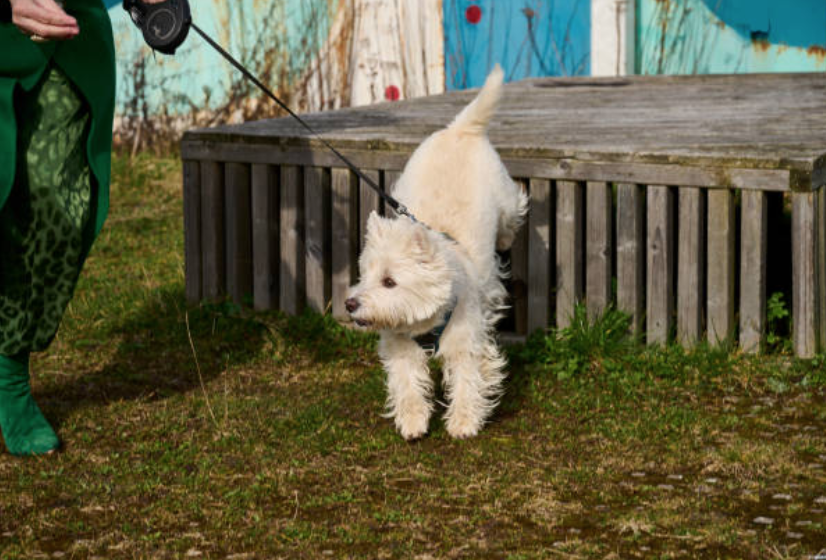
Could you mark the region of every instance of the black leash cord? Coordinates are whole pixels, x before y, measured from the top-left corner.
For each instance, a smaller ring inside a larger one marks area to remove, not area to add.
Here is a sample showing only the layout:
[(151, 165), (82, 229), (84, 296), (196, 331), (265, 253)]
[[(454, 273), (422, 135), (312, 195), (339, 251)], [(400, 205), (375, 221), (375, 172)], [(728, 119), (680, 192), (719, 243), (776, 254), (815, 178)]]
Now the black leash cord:
[(376, 182), (359, 170), (356, 166), (310, 126), (284, 103), (246, 68), (202, 30), (194, 22), (190, 25), (200, 36), (246, 77), (249, 79), (291, 116), (296, 120), (314, 137), (337, 156), (348, 168), (377, 192), (391, 208), (399, 214), (406, 216), (415, 222), (418, 221), (406, 208), (394, 198), (382, 190)]

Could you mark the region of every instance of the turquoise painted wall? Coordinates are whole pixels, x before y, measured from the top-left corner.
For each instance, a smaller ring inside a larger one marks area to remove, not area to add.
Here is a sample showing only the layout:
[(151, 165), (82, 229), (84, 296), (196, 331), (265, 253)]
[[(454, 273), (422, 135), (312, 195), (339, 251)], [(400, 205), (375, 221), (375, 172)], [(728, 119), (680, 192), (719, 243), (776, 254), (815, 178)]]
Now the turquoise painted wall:
[(447, 90), (481, 86), (493, 65), (498, 62), (503, 66), (508, 81), (534, 76), (588, 75), (590, 71), (590, 0), (444, 0), (443, 8), (445, 35), (445, 72)]
[[(149, 114), (190, 112), (193, 108), (214, 109), (226, 103), (230, 95), (249, 92), (249, 84), (242, 80), (239, 73), (227, 63), (193, 31), (174, 57), (151, 52), (119, 3), (110, 9), (118, 56), (118, 109), (120, 114), (134, 114), (144, 112)], [(299, 76), (309, 64), (328, 34), (333, 0), (193, 0), (191, 4), (193, 20), (246, 65), (250, 66), (269, 85), (275, 88)]]
[(797, 72), (826, 70), (826, 0), (638, 0), (636, 69), (641, 74), (744, 73), (759, 72)]

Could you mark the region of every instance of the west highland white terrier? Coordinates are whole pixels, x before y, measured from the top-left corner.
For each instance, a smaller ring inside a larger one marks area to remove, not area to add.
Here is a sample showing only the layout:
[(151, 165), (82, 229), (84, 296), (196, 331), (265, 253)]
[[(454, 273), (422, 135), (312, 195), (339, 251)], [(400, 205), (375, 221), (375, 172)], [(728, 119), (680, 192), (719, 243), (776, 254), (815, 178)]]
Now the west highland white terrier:
[(365, 245), (359, 260), (360, 282), (351, 288), (344, 306), (359, 326), (380, 331), (379, 354), (387, 374), (387, 411), (404, 439), (416, 439), (426, 434), (433, 409), (434, 384), (428, 366), (429, 353), (413, 339), (444, 324), (436, 355), (441, 361), (447, 409), (445, 416), (447, 432), (456, 439), (476, 436), (495, 407), (502, 392), (505, 362), (495, 341), (495, 326), (506, 306), (507, 294), (502, 282), (506, 274), (495, 251), (509, 249), (528, 209), (528, 197), (513, 181), (485, 133), (501, 95), (503, 73), (498, 64), (488, 77), (480, 93), (446, 128), (431, 135), (415, 150), (390, 194), (413, 213), (420, 224), (405, 216), (386, 218), (372, 213), (368, 219)]

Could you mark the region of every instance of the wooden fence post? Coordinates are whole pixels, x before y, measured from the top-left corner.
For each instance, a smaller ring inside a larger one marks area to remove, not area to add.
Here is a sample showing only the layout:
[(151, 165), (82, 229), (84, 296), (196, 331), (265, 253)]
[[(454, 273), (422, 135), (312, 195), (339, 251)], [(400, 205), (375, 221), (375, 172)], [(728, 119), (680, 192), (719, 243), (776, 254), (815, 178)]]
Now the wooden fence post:
[(632, 333), (637, 334), (641, 333), (645, 304), (645, 267), (646, 263), (645, 224), (645, 193), (640, 185), (623, 183), (617, 185), (617, 296), (617, 305), (618, 309), (630, 314), (632, 319), (631, 328)]
[(348, 320), (349, 316), (344, 306), (349, 287), (357, 281), (358, 273), (359, 224), (358, 211), (358, 177), (347, 168), (333, 168), (332, 173), (332, 308), (333, 316), (339, 320)]
[(612, 230), (613, 197), (611, 185), (605, 182), (590, 181), (586, 185), (586, 211), (587, 215), (586, 224), (586, 289), (585, 296), (589, 319), (593, 321), (603, 314), (611, 301), (612, 291), (612, 248), (611, 244)]
[(207, 299), (216, 299), (224, 294), (225, 286), (225, 268), (224, 185), (224, 174), (222, 164), (214, 161), (201, 161), (201, 168), (202, 194), (201, 205), (202, 245), (203, 297)]
[(753, 353), (760, 351), (766, 329), (766, 274), (767, 252), (767, 216), (768, 208), (765, 192), (744, 190), (741, 195), (741, 255), (740, 278), (740, 346), (743, 351)]
[(186, 299), (190, 304), (199, 303), (203, 296), (202, 287), (203, 278), (202, 271), (202, 249), (201, 238), (202, 234), (201, 221), (201, 183), (200, 162), (191, 160), (183, 161), (184, 232), (185, 286)]
[(250, 170), (249, 165), (236, 163), (226, 163), (225, 168), (226, 238), (227, 293), (237, 305), (244, 305), (246, 296), (252, 294), (252, 236), (251, 213)]
[(815, 192), (798, 192), (792, 194), (792, 230), (793, 292), (793, 337), (795, 352), (798, 357), (807, 358), (813, 357), (817, 351), (817, 307), (819, 303), (817, 296), (817, 236), (815, 214)]
[(648, 344), (667, 344), (673, 324), (674, 296), (674, 245), (673, 192), (669, 186), (648, 186), (647, 191), (648, 252), (647, 281), (647, 311), (646, 316)]
[(707, 252), (708, 256), (707, 307), (707, 336), (710, 344), (716, 345), (728, 340), (734, 334), (735, 326), (734, 302), (735, 286), (735, 215), (733, 191), (727, 189), (712, 189), (708, 193)]
[(552, 202), (551, 181), (546, 179), (530, 179), (530, 209), (525, 227), (528, 231), (528, 242), (527, 277), (528, 281), (527, 310), (527, 333), (547, 328), (550, 322), (551, 300), (551, 238)]
[(705, 282), (704, 270), (705, 258), (705, 193), (700, 188), (682, 187), (678, 190), (679, 213), (677, 295), (677, 341), (686, 346), (691, 346), (699, 341), (703, 333), (703, 321), (705, 306), (704, 290)]
[(282, 165), (280, 171), (281, 198), (280, 245), (281, 262), (279, 278), (280, 291), (279, 302), (281, 310), (294, 316), (303, 310), (305, 302), (305, 271), (304, 260), (305, 256), (304, 239), (305, 232), (304, 223), (304, 189), (302, 168), (292, 165)]
[(570, 325), (576, 305), (583, 297), (583, 184), (572, 181), (557, 181), (556, 231), (556, 323), (558, 328), (564, 328)]
[(331, 296), (331, 257), (330, 252), (331, 232), (329, 227), (330, 221), (330, 175), (328, 169), (316, 167), (304, 167), (305, 205), (305, 253), (306, 293), (308, 306), (317, 312), (324, 313)]

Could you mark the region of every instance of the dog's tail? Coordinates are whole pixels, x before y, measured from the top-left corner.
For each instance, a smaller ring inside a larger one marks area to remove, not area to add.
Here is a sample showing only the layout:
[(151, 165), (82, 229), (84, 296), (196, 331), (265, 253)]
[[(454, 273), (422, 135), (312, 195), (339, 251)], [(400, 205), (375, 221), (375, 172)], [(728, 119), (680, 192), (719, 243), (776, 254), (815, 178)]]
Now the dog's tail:
[(502, 68), (497, 64), (488, 76), (483, 87), (474, 100), (459, 113), (448, 128), (459, 129), (463, 132), (474, 134), (484, 134), (496, 108), (501, 95), (504, 74)]

